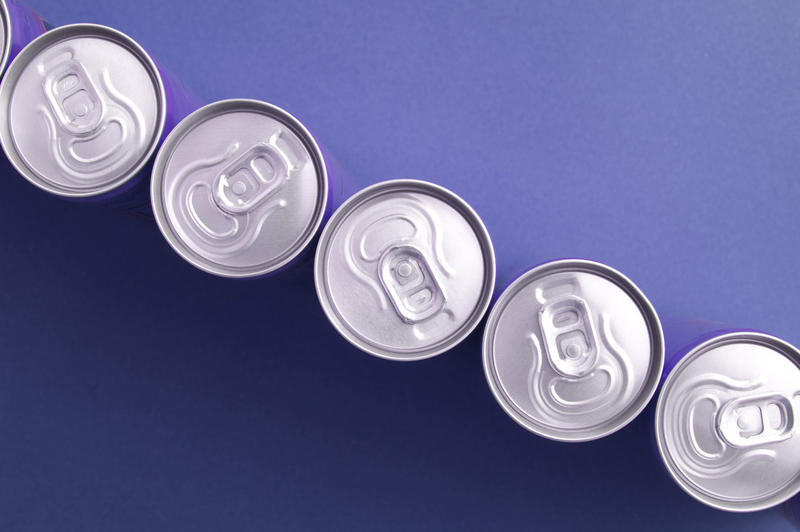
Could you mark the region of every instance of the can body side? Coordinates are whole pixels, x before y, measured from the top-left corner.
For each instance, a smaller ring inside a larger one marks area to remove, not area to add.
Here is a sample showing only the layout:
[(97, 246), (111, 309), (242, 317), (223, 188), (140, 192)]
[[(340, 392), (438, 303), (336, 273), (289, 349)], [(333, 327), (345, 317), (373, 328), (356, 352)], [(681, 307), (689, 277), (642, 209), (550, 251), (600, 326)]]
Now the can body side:
[(5, 0), (7, 10), (10, 35), (9, 47), (9, 51), (5, 67), (13, 60), (26, 45), (48, 30), (49, 26), (39, 14), (23, 3), (16, 0)]
[(706, 319), (683, 319), (668, 317), (661, 319), (664, 334), (666, 350), (665, 362), (661, 380), (662, 384), (670, 373), (680, 360), (696, 347), (702, 343), (715, 337), (725, 334), (741, 332), (762, 332), (751, 329), (733, 326), (725, 323)]
[(358, 190), (354, 182), (338, 161), (326, 147), (314, 139), (322, 156), (327, 178), (327, 197), (324, 214), (313, 238), (301, 253), (290, 262), (284, 266), (262, 277), (269, 277), (289, 271), (295, 271), (298, 276), (306, 277), (312, 275), (315, 253), (319, 240), (320, 234), (334, 212), (353, 194)]
[(156, 146), (156, 150), (153, 155), (144, 166), (132, 179), (108, 194), (89, 199), (89, 202), (102, 204), (102, 208), (123, 211), (135, 217), (151, 220), (154, 218), (150, 201), (150, 182), (155, 154), (160, 148), (168, 134), (173, 130), (178, 123), (194, 111), (203, 106), (203, 101), (177, 77), (148, 52), (148, 54), (155, 64), (163, 85), (165, 106), (164, 113), (164, 128)]
[(166, 108), (165, 111), (165, 123), (163, 132), (159, 142), (159, 146), (179, 123), (190, 114), (204, 105), (205, 103), (196, 93), (189, 88), (176, 76), (152, 55), (148, 53), (155, 64), (161, 78), (165, 93)]
[(153, 220), (154, 216), (151, 205), (150, 190), (150, 183), (155, 155), (168, 135), (183, 119), (196, 110), (203, 106), (204, 102), (175, 75), (148, 52), (158, 71), (164, 90), (165, 114), (164, 128), (158, 141), (156, 150), (145, 166), (121, 190), (110, 201), (108, 206), (114, 210), (122, 210), (135, 217)]
[(320, 229), (321, 230), (338, 207), (342, 205), (346, 199), (356, 192), (358, 188), (349, 174), (345, 172), (342, 166), (337, 159), (326, 146), (318, 143), (325, 164), (328, 181), (328, 196), (325, 210)]

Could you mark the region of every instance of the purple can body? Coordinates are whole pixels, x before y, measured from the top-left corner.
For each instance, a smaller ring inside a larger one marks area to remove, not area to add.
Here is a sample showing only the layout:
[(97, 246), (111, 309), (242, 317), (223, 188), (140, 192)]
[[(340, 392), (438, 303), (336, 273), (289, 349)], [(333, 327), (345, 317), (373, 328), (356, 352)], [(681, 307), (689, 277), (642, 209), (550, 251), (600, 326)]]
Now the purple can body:
[(3, 57), (0, 66), (0, 73), (5, 72), (6, 68), (26, 45), (49, 29), (47, 24), (41, 16), (26, 5), (16, 0), (0, 0), (0, 9), (2, 13), (5, 35), (5, 41), (3, 45)]
[(350, 177), (343, 169), (339, 162), (323, 144), (318, 143), (325, 163), (328, 181), (328, 195), (327, 204), (321, 226), (324, 227), (330, 217), (335, 210), (344, 203), (344, 201), (357, 191), (357, 187)]
[(200, 98), (190, 89), (185, 86), (182, 81), (166, 68), (150, 54), (157, 67), (163, 83), (167, 105), (166, 106), (165, 125), (160, 142), (161, 144), (178, 123), (190, 114), (204, 105), (204, 101)]
[[(163, 131), (156, 148), (156, 153), (170, 132), (187, 116), (204, 105), (204, 101), (198, 96), (170, 71), (148, 52), (149, 56), (156, 66), (164, 88), (165, 104), (165, 118)], [(154, 219), (150, 201), (149, 182), (152, 174), (153, 162), (153, 155), (147, 164), (127, 183), (108, 196), (91, 199), (92, 202), (99, 203), (105, 208), (124, 211), (132, 216), (148, 220)]]
[(664, 331), (666, 355), (664, 369), (662, 375), (662, 383), (680, 360), (694, 348), (707, 340), (727, 333), (744, 332), (761, 332), (751, 329), (733, 327), (721, 322), (704, 319), (679, 319), (667, 317), (662, 319), (662, 326)]
[(319, 230), (310, 245), (297, 257), (283, 268), (269, 274), (267, 276), (286, 271), (302, 265), (298, 270), (304, 270), (313, 266), (315, 252), (320, 234), (332, 215), (358, 188), (347, 173), (343, 169), (338, 161), (325, 146), (317, 141), (326, 169), (328, 188), (328, 194), (326, 206)]

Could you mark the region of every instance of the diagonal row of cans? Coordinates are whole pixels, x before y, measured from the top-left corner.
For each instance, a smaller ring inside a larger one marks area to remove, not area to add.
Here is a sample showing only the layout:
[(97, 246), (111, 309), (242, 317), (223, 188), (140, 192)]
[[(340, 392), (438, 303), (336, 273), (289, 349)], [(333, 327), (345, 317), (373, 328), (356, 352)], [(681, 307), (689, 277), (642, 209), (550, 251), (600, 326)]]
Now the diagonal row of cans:
[[(413, 180), (386, 181), (362, 190), (347, 198), (347, 182), (302, 123), (281, 108), (256, 100), (224, 100), (204, 106), (129, 36), (107, 27), (80, 23), (49, 30), (39, 15), (14, 0), (2, 1), (2, 69), (11, 60), (0, 87), (0, 143), (13, 166), (34, 185), (64, 198), (133, 207), (147, 197), (163, 236), (181, 257), (206, 272), (235, 279), (271, 275), (296, 263), (318, 240), (313, 273), (320, 302), (330, 321), (349, 342), (367, 353), (392, 360), (420, 360), (445, 352), (466, 338), (484, 318), (495, 292), (495, 259), (490, 236), (477, 214), (457, 195), (433, 183)], [(785, 501), (800, 490), (800, 430), (796, 425), (800, 392), (800, 351), (785, 342), (764, 333), (743, 330), (709, 331), (699, 326), (665, 364), (665, 343), (660, 320), (647, 298), (631, 280), (611, 267), (587, 260), (559, 260), (529, 269), (502, 292), (489, 314), (483, 338), (483, 364), (491, 391), (509, 416), (536, 435), (567, 442), (594, 440), (619, 430), (641, 413), (663, 382), (656, 410), (655, 436), (665, 467), (682, 488), (705, 504), (732, 511), (759, 510)]]

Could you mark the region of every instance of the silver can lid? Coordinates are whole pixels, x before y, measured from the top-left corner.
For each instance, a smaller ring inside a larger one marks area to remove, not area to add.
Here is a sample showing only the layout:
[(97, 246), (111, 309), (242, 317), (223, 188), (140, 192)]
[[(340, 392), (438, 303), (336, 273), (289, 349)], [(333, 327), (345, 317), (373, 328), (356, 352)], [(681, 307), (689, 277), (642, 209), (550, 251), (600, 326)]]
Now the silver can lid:
[(480, 218), (463, 200), (448, 190), (428, 182), (412, 180), (394, 180), (376, 184), (357, 193), (336, 211), (323, 231), (316, 254), (315, 271), (316, 288), (322, 307), (333, 324), (346, 339), (366, 352), (386, 359), (407, 361), (427, 358), (446, 351), (464, 339), (477, 325), (488, 308), (495, 283), (495, 258), (490, 238)]
[(800, 436), (797, 425), (800, 421), (800, 351), (780, 339), (757, 332), (735, 332), (721, 335), (701, 343), (680, 360), (667, 377), (659, 397), (656, 412), (656, 437), (660, 453), (668, 470), (680, 486), (692, 496), (710, 506), (729, 511), (756, 511), (780, 504), (800, 491)]
[(215, 102), (200, 109), (183, 120), (167, 138), (155, 161), (151, 186), (152, 203), (157, 222), (162, 232), (175, 251), (195, 266), (212, 274), (235, 278), (254, 277), (270, 273), (287, 264), (304, 250), (315, 236), (324, 216), (328, 192), (326, 169), (320, 150), (313, 138), (298, 120), (278, 107), (256, 100), (235, 99)]
[(13, 61), (0, 86), (0, 141), (7, 156), (19, 172), (35, 185), (47, 191), (64, 197), (83, 198), (101, 195), (117, 188), (130, 179), (147, 163), (162, 135), (165, 118), (165, 95), (161, 78), (153, 61), (133, 39), (114, 29), (92, 24), (75, 24), (51, 30), (30, 43)]
[(640, 413), (652, 397), (658, 385), (664, 362), (664, 345), (661, 325), (653, 307), (635, 284), (618, 271), (599, 263), (578, 259), (553, 261), (533, 268), (514, 281), (501, 295), (489, 316), (484, 335), (483, 360), (488, 383), (498, 402), (513, 419), (530, 431), (553, 440), (575, 442), (597, 439), (619, 430)]

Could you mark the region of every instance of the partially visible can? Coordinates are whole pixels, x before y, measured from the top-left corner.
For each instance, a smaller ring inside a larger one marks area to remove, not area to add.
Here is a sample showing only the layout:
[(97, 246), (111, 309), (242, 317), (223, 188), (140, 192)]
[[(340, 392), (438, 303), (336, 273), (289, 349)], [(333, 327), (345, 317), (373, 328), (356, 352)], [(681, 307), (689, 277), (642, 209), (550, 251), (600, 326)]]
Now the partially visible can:
[(452, 192), (429, 182), (413, 180), (394, 180), (375, 184), (355, 194), (336, 211), (321, 235), (315, 259), (315, 280), (318, 297), (326, 314), (336, 329), (351, 343), (366, 352), (385, 359), (408, 361), (428, 358), (446, 351), (462, 341), (478, 324), (489, 306), (495, 283), (495, 257), (490, 237), (480, 218), (468, 204)]
[(168, 83), (168, 77), (140, 45), (123, 33), (108, 27), (91, 24), (76, 24), (53, 29), (26, 46), (10, 66), (0, 86), (0, 142), (10, 161), (25, 178), (41, 189), (64, 198), (87, 201), (127, 200), (135, 189), (145, 189), (144, 202), (149, 198), (149, 188), (138, 186), (150, 175), (145, 169), (166, 132), (195, 105), (195, 98)]
[(23, 3), (16, 0), (0, 0), (0, 42), (2, 42), (2, 51), (0, 57), (0, 75), (4, 72), (7, 66), (19, 53), (25, 46), (48, 29), (46, 23), (40, 15)]
[(800, 491), (800, 436), (797, 432), (798, 415), (797, 403), (800, 398), (800, 351), (784, 341), (762, 332), (739, 330), (707, 335), (679, 352), (680, 358), (668, 374), (658, 399), (655, 417), (655, 434), (659, 451), (667, 470), (680, 487), (696, 499), (714, 508), (738, 512), (762, 510), (779, 504)]
[(530, 270), (511, 283), (498, 299), (488, 318), (483, 339), (483, 363), (488, 383), (496, 399), (509, 416), (525, 428), (538, 435), (558, 441), (579, 442), (597, 439), (613, 433), (629, 423), (644, 409), (656, 391), (664, 364), (664, 341), (660, 322), (655, 310), (643, 293), (631, 280), (616, 270), (600, 263), (578, 259), (567, 259), (545, 263)]
[(152, 204), (159, 228), (175, 251), (194, 266), (212, 274), (235, 278), (257, 277), (273, 273), (295, 262), (310, 245), (334, 202), (340, 200), (341, 186), (336, 172), (329, 173), (320, 148), (306, 128), (293, 116), (276, 106), (256, 100), (234, 99), (215, 102), (196, 111), (180, 123), (166, 140), (155, 161), (151, 186)]

